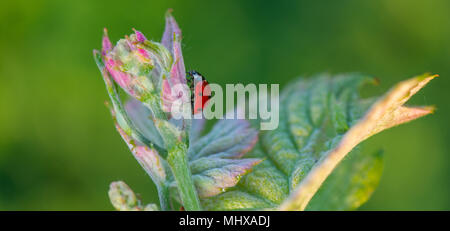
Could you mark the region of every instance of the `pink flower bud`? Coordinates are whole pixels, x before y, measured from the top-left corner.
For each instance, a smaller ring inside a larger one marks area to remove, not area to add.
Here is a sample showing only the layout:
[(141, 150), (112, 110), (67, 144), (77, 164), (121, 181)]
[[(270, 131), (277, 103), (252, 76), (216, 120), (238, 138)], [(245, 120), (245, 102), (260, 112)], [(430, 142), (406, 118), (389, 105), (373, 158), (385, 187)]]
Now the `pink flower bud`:
[(161, 43), (169, 50), (173, 58), (173, 64), (170, 70), (170, 78), (164, 80), (162, 87), (163, 103), (163, 110), (167, 112), (171, 111), (171, 105), (177, 100), (181, 100), (185, 103), (189, 103), (189, 101), (182, 100), (184, 95), (185, 96), (189, 95), (189, 92), (174, 92), (173, 86), (180, 84), (186, 84), (186, 72), (183, 58), (181, 48), (181, 37), (182, 39), (181, 31), (177, 23), (169, 11), (168, 11), (166, 15), (166, 24), (164, 33), (162, 39)]
[(137, 99), (142, 100), (152, 94), (157, 97), (155, 90), (154, 82), (158, 82), (160, 77), (154, 73), (162, 73), (166, 65), (170, 62), (171, 58), (167, 51), (162, 50), (158, 46), (147, 40), (143, 34), (136, 29), (134, 34), (127, 36), (123, 39), (119, 40), (115, 46), (112, 46), (105, 29), (105, 31), (102, 43), (102, 57), (106, 68), (116, 83), (130, 95)]

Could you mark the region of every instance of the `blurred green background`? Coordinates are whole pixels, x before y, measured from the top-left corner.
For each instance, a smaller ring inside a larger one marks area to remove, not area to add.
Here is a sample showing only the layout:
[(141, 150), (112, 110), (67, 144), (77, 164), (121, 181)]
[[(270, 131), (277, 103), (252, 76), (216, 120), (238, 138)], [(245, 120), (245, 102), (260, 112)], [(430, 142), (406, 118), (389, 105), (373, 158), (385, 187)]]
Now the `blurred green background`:
[(7, 0), (0, 3), (0, 210), (113, 210), (106, 195), (110, 181), (124, 180), (149, 203), (157, 200), (153, 184), (136, 162), (115, 130), (109, 113), (103, 104), (107, 97), (103, 82), (92, 57), (92, 49), (101, 47), (102, 27), (108, 27), (111, 38), (115, 41), (135, 28), (144, 32), (149, 39), (160, 40), (164, 26), (164, 13), (171, 8), (184, 33), (184, 55), (187, 68), (200, 71), (213, 83), (280, 83), (282, 88), (293, 77), (323, 72), (337, 73), (358, 71), (378, 77), (381, 81), (380, 86), (370, 88), (369, 93), (380, 94), (399, 81), (427, 71), (441, 75), (413, 99), (409, 103), (438, 105), (436, 114), (387, 131), (366, 141), (366, 149), (383, 149), (386, 156), (385, 170), (379, 187), (362, 210), (450, 210), (450, 129), (448, 104), (450, 84), (450, 0), (311, 1), (202, 1), (198, 0), (182, 1), (99, 1)]

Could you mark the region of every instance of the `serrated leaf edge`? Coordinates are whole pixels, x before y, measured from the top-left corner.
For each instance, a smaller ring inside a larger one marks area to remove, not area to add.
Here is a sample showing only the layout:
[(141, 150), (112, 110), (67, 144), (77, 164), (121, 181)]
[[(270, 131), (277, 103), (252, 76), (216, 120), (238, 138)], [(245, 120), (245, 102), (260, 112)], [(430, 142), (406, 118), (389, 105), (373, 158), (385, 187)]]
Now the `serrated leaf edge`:
[(347, 132), (339, 143), (337, 147), (332, 150), (319, 161), (286, 200), (279, 206), (278, 210), (304, 210), (312, 198), (326, 179), (345, 156), (359, 143), (373, 135), (384, 130), (429, 114), (434, 111), (434, 107), (404, 107), (403, 104), (429, 82), (438, 75), (434, 75), (426, 74), (401, 82), (394, 87), (383, 97), (372, 106), (361, 120), (357, 123)]

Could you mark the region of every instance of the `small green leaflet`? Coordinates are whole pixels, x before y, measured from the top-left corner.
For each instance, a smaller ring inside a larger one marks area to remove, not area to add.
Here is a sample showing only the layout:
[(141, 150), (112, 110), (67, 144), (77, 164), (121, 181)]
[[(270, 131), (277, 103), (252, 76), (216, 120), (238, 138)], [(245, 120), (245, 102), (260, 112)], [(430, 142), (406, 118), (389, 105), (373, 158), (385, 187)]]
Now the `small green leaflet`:
[[(193, 180), (200, 198), (205, 198), (217, 195), (236, 185), (243, 175), (247, 174), (254, 166), (261, 162), (261, 159), (255, 158), (245, 158), (244, 154), (251, 150), (257, 141), (258, 137), (258, 131), (252, 127), (248, 121), (237, 119), (222, 119), (216, 123), (209, 133), (199, 138), (195, 135), (191, 133), (189, 150), (188, 151), (188, 158)], [(202, 130), (204, 120), (193, 121), (192, 130), (199, 134)], [(177, 193), (176, 182), (172, 180), (170, 183), (172, 195), (176, 197)]]

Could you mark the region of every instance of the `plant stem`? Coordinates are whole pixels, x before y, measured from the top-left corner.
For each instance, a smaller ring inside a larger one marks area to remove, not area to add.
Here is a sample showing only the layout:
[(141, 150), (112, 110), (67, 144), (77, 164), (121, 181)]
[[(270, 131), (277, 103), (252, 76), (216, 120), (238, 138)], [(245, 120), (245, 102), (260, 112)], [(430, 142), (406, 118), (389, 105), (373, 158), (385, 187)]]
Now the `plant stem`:
[(170, 209), (169, 189), (165, 182), (157, 184), (156, 185), (157, 189), (159, 198), (161, 211), (169, 211)]
[(191, 176), (191, 172), (188, 164), (187, 157), (187, 149), (183, 143), (174, 147), (173, 149), (169, 150), (167, 160), (171, 168), (178, 187), (179, 192), (184, 208), (188, 211), (197, 211), (201, 210), (201, 208), (196, 189), (193, 181)]
[(187, 145), (183, 142), (187, 141), (183, 138), (187, 135), (178, 131), (176, 127), (169, 123), (166, 116), (160, 106), (160, 102), (150, 97), (143, 102), (152, 112), (153, 116), (153, 121), (164, 141), (167, 151), (168, 151), (166, 159), (177, 183), (178, 189), (184, 208), (189, 211), (197, 211), (201, 210), (201, 206), (193, 180), (187, 158)]

